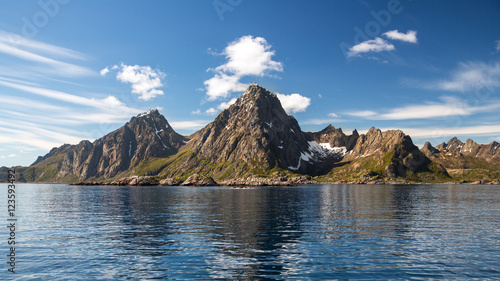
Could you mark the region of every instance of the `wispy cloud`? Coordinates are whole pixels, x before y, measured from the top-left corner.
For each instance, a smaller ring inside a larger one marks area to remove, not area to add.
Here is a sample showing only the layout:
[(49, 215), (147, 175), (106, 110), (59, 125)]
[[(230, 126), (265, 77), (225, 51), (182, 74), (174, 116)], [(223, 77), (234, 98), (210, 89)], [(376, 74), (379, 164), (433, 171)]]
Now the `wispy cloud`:
[(460, 63), (457, 69), (453, 71), (449, 78), (438, 81), (424, 82), (417, 83), (417, 86), (423, 87), (429, 89), (433, 89), (458, 92), (464, 92), (482, 89), (483, 88), (496, 88), (500, 87), (500, 63), (488, 64), (481, 62), (468, 62), (466, 63)]
[(192, 120), (190, 121), (176, 121), (170, 122), (171, 126), (176, 130), (181, 130), (186, 129), (190, 130), (197, 129), (195, 130), (200, 129), (207, 125), (207, 124), (211, 122), (212, 121), (206, 120)]
[(254, 37), (250, 36), (244, 36), (228, 44), (228, 45), (221, 54), (225, 56), (227, 60), (226, 63), (210, 70), (215, 72), (215, 76), (204, 82), (208, 100), (215, 100), (219, 98), (226, 98), (233, 92), (244, 91), (246, 85), (240, 82), (241, 78), (247, 76), (263, 76), (273, 71), (283, 72), (283, 66), (281, 62), (274, 61), (272, 58), (276, 53), (263, 37)]
[(402, 33), (397, 30), (393, 30), (391, 31), (385, 32), (383, 35), (390, 39), (394, 40), (398, 40), (411, 43), (417, 43), (417, 32), (413, 30), (406, 31), (408, 32), (406, 33)]
[(426, 102), (423, 104), (402, 106), (397, 108), (390, 109), (385, 112), (365, 111), (360, 111), (346, 112), (347, 115), (374, 120), (397, 120), (420, 119), (427, 119), (440, 118), (452, 116), (465, 116), (479, 113), (497, 111), (500, 109), (500, 100), (488, 101), (488, 104), (478, 105), (472, 105), (463, 100), (456, 97), (444, 96), (440, 98), (442, 102)]
[(500, 51), (500, 40), (497, 40), (496, 43), (496, 51)]
[(346, 115), (350, 115), (350, 116), (366, 118), (371, 118), (375, 116), (377, 116), (377, 112), (369, 110), (364, 110), (360, 111), (350, 111), (345, 113)]
[(311, 119), (306, 120), (302, 122), (301, 123), (301, 124), (308, 125), (314, 125), (331, 124), (345, 122), (345, 120), (336, 118), (313, 118)]
[(110, 109), (110, 107), (121, 107), (121, 111), (133, 112), (137, 112), (137, 109), (129, 108), (127, 107), (114, 96), (109, 96), (103, 99), (88, 98), (63, 92), (40, 87), (25, 84), (9, 82), (1, 77), (0, 78), (0, 85), (3, 86), (19, 90), (41, 96), (73, 104), (75, 104), (103, 109)]
[(496, 135), (500, 134), (500, 125), (480, 125), (476, 126), (450, 127), (442, 127), (432, 126), (424, 128), (382, 128), (382, 130), (389, 130), (400, 129), (406, 134), (410, 135), (412, 138), (421, 139), (438, 138), (442, 137), (465, 136), (470, 137), (477, 136), (492, 135)]
[(28, 147), (32, 147), (40, 149), (49, 150), (54, 147), (67, 143), (75, 144), (81, 141), (85, 137), (70, 135), (53, 130), (47, 130), (39, 127), (34, 124), (30, 124), (29, 127), (17, 126), (14, 128), (10, 128), (6, 126), (0, 126), (0, 143), (5, 144), (9, 144), (13, 143), (22, 144)]
[(3, 53), (12, 57), (34, 63), (27, 67), (32, 71), (40, 73), (45, 73), (54, 74), (59, 76), (70, 77), (85, 76), (94, 75), (94, 72), (88, 68), (78, 65), (56, 59), (56, 58), (65, 59), (72, 59), (85, 60), (86, 58), (83, 54), (64, 48), (24, 38), (18, 35), (10, 33), (4, 31), (0, 31), (0, 53)]
[(301, 112), (305, 111), (307, 108), (311, 103), (311, 99), (307, 97), (301, 95), (297, 93), (295, 93), (288, 95), (277, 93), (276, 94), (277, 96), (280, 101), (282, 106), (287, 113), (290, 114)]
[(375, 52), (390, 51), (395, 50), (395, 46), (391, 44), (385, 40), (379, 37), (376, 37), (375, 39), (362, 42), (350, 48), (348, 54), (349, 57), (358, 56), (363, 53)]

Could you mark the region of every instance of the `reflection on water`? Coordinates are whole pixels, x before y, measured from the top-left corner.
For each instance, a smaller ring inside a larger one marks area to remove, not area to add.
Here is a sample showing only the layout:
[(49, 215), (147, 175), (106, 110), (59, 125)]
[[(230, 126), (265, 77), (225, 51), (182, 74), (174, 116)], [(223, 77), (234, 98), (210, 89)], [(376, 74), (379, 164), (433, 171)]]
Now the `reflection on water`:
[[(11, 280), (38, 278), (43, 280), (110, 279), (249, 279), (279, 279), (284, 280), (362, 278), (493, 278), (500, 275), (500, 207), (498, 203), (500, 188), (488, 186), (367, 186), (331, 185), (237, 189), (214, 187), (107, 187), (19, 184), (18, 273)], [(2, 210), (6, 209), (4, 199), (0, 204)], [(2, 252), (8, 251), (4, 242)]]

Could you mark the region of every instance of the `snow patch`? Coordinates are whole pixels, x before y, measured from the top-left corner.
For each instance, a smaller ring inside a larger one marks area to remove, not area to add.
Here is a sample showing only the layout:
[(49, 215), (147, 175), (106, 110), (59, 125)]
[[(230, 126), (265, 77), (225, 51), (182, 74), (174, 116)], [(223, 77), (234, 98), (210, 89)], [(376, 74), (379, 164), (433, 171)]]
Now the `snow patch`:
[(165, 148), (169, 149), (169, 147), (165, 145), (163, 141), (159, 135), (159, 133), (163, 131), (163, 129), (159, 130), (158, 130), (155, 122), (154, 119), (152, 119), (155, 131), (155, 133), (163, 146)]
[(129, 146), (129, 154), (128, 152), (130, 158), (131, 155), (132, 149), (132, 141), (130, 141)]
[(265, 122), (266, 126), (267, 124), (271, 129), (273, 126), (272, 121), (271, 123)]
[(279, 149), (283, 149), (283, 146), (278, 146)]
[(137, 115), (137, 117), (142, 117), (146, 116), (150, 114), (154, 111), (154, 109), (150, 109), (146, 112), (144, 112)]

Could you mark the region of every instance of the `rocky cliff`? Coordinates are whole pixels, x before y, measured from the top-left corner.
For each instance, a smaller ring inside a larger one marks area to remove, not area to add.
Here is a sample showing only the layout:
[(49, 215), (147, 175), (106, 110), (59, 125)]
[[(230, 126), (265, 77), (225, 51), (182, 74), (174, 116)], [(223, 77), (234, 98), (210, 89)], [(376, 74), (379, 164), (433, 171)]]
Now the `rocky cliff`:
[(68, 181), (104, 178), (111, 178), (127, 171), (148, 159), (168, 157), (177, 153), (179, 148), (187, 142), (187, 138), (176, 133), (157, 109), (153, 109), (134, 117), (122, 127), (93, 142), (85, 140), (76, 145), (65, 145), (53, 149), (46, 155), (37, 159), (23, 174), (26, 179), (32, 181)]

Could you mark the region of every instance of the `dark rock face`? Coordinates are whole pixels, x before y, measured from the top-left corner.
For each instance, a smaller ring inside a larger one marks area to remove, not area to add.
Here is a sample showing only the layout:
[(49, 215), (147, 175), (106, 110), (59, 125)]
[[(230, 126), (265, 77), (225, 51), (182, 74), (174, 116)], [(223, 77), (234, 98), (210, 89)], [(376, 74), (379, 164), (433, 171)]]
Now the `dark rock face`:
[(215, 166), (226, 163), (232, 163), (232, 177), (241, 177), (253, 169), (271, 170), (276, 167), (298, 173), (318, 174), (322, 172), (326, 166), (324, 161), (329, 155), (316, 143), (308, 138), (302, 131), (295, 118), (287, 114), (282, 107), (280, 102), (276, 95), (257, 85), (251, 85), (234, 104), (219, 114), (214, 121), (196, 133), (186, 147), (191, 153), (190, 157), (181, 161), (180, 166), (175, 166), (176, 170), (180, 171), (201, 169), (200, 162)]
[(145, 160), (157, 157), (167, 157), (173, 155), (178, 152), (179, 148), (187, 142), (187, 138), (176, 133), (170, 126), (167, 121), (156, 109), (152, 109), (133, 118), (122, 127), (97, 140), (93, 143), (84, 140), (77, 145), (64, 145), (58, 148), (54, 148), (45, 157), (41, 157), (31, 166), (34, 166), (55, 155), (60, 153), (64, 153), (64, 157), (58, 171), (57, 176), (54, 180), (65, 177), (69, 175), (75, 175), (81, 180), (85, 180), (91, 178), (111, 178), (135, 166)]
[(359, 159), (368, 157), (386, 165), (384, 168), (386, 176), (392, 178), (400, 176), (405, 177), (407, 171), (417, 172), (430, 162), (430, 161), (413, 143), (410, 137), (399, 130), (389, 130), (383, 132), (379, 129), (373, 127), (364, 135), (360, 135), (353, 149), (346, 154), (343, 161), (355, 161)]
[(359, 137), (359, 133), (355, 130), (348, 136), (344, 134), (341, 128), (337, 129), (330, 124), (324, 129), (318, 132), (312, 133), (308, 133), (310, 137), (318, 143), (323, 144), (328, 143), (331, 148), (338, 148), (345, 147), (345, 151), (351, 151), (354, 147)]

